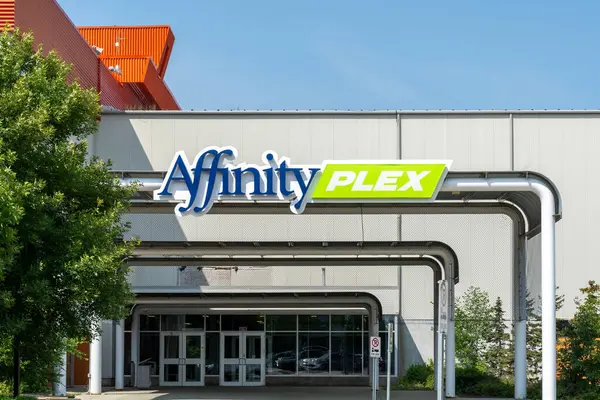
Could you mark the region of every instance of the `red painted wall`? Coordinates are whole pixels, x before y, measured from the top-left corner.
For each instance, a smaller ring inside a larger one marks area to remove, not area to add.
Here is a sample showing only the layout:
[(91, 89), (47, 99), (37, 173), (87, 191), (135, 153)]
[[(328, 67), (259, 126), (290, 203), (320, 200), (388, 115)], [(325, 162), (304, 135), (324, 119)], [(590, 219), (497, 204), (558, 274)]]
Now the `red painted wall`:
[(17, 0), (15, 6), (15, 22), (17, 26), (26, 31), (33, 31), (36, 43), (43, 43), (44, 52), (54, 49), (66, 62), (73, 64), (73, 76), (78, 79), (83, 87), (96, 89), (100, 86), (101, 96), (101, 104), (121, 109), (142, 105), (141, 101), (135, 95), (131, 88), (123, 85), (115, 80), (105, 65), (101, 62), (77, 29), (55, 0)]

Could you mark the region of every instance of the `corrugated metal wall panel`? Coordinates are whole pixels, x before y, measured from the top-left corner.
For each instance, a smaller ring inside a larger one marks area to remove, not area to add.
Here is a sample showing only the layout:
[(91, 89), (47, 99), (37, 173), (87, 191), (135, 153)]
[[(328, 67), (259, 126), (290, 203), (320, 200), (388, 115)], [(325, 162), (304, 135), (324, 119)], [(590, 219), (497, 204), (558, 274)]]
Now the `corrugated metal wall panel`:
[(100, 82), (102, 104), (120, 109), (124, 109), (129, 106), (136, 105), (141, 105), (129, 87), (124, 87), (112, 77), (109, 71), (100, 62), (100, 69), (97, 56), (87, 43), (55, 0), (19, 0), (15, 5), (15, 14), (16, 24), (24, 30), (32, 30), (35, 36), (36, 44), (43, 43), (44, 49), (47, 52), (53, 49), (67, 62), (73, 64), (73, 77), (79, 80), (83, 87), (97, 89)]
[(511, 149), (510, 122), (508, 116), (493, 116), (477, 115), (455, 116), (451, 115), (411, 116), (404, 115), (401, 120), (402, 152), (402, 158), (409, 159), (449, 159), (453, 160), (452, 170), (466, 170), (505, 171), (511, 169)]
[[(556, 244), (557, 280), (558, 292), (572, 298), (580, 295), (579, 289), (587, 285), (588, 280), (600, 280), (596, 250), (600, 215), (598, 208), (598, 200), (600, 196), (600, 185), (596, 174), (600, 167), (600, 115), (567, 115), (555, 116), (538, 114), (540, 115), (517, 115), (514, 120), (515, 144), (515, 168), (538, 171), (546, 175), (557, 185), (562, 197), (564, 218), (556, 225)], [(539, 281), (540, 252), (538, 242), (530, 251), (529, 258), (534, 266), (538, 266), (533, 279)], [(569, 299), (556, 316), (563, 318), (572, 316), (575, 310), (575, 304)]]
[[(104, 49), (102, 53), (103, 56), (136, 56), (151, 57), (158, 67), (164, 61), (165, 49), (168, 44), (173, 45), (174, 37), (169, 26), (140, 26), (138, 27), (78, 27), (79, 31), (90, 45), (94, 45)], [(119, 45), (115, 46), (118, 41)]]
[[(393, 159), (398, 157), (398, 137), (395, 116), (370, 117), (342, 116), (333, 118), (317, 116), (313, 117), (212, 117), (202, 117), (183, 115), (178, 117), (154, 115), (138, 116), (107, 114), (102, 118), (107, 121), (100, 127), (100, 133), (97, 138), (97, 156), (111, 158), (114, 170), (154, 170), (165, 171), (169, 166), (176, 150), (184, 150), (189, 159), (193, 160), (197, 152), (208, 146), (219, 145), (233, 145), (239, 150), (239, 160), (250, 163), (262, 163), (261, 157), (265, 150), (274, 150), (281, 156), (289, 157), (294, 164), (320, 163), (325, 159)], [(114, 143), (121, 143), (120, 149), (115, 149)]]
[(150, 62), (145, 75), (143, 82), (146, 89), (151, 95), (153, 99), (161, 110), (179, 110), (180, 107), (166, 83), (161, 77), (154, 64)]
[(5, 25), (9, 24), (9, 27), (13, 27), (15, 22), (15, 0), (0, 0), (0, 30), (4, 29)]

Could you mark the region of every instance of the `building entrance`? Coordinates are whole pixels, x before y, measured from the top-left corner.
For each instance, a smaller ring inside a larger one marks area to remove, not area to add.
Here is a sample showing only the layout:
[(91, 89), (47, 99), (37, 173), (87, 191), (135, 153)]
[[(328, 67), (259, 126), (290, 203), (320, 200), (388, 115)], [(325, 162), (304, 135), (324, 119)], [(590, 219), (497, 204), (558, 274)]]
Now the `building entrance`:
[(265, 332), (252, 332), (242, 331), (240, 332), (222, 332), (220, 339), (221, 354), (220, 365), (220, 385), (225, 386), (263, 386), (265, 383)]
[(205, 364), (205, 334), (197, 332), (161, 332), (160, 345), (160, 386), (204, 386)]

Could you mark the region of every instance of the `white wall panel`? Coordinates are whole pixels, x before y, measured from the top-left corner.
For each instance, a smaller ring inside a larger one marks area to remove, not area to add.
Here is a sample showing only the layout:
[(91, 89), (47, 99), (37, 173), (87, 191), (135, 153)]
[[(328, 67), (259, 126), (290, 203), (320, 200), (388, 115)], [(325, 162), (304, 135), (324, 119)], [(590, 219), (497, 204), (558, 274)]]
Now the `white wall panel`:
[[(439, 240), (453, 248), (457, 255), (459, 262), (460, 281), (456, 288), (456, 293), (459, 297), (471, 286), (476, 286), (488, 292), (493, 303), (498, 296), (502, 299), (507, 320), (512, 318), (512, 229), (512, 219), (503, 215), (484, 216), (478, 215), (469, 216), (449, 215), (410, 216), (405, 214), (402, 218), (402, 240)], [(404, 318), (427, 318), (431, 308), (424, 305), (432, 300), (431, 291), (426, 289), (431, 285), (431, 270), (422, 269), (411, 273), (403, 273), (402, 286), (402, 308), (410, 314)]]
[(432, 116), (402, 116), (401, 123), (401, 150), (403, 159), (446, 159), (453, 160), (452, 170), (500, 170), (505, 171), (511, 169), (511, 162), (510, 155), (511, 147), (510, 126), (508, 117), (504, 116)]
[[(600, 196), (600, 182), (597, 178), (597, 172), (600, 168), (600, 117), (593, 115), (571, 115), (557, 116), (534, 115), (515, 118), (515, 168), (542, 172), (557, 185), (561, 193), (563, 204), (563, 218), (557, 225), (557, 234), (556, 238), (557, 284), (560, 294), (567, 294), (567, 300), (563, 309), (556, 315), (560, 318), (570, 318), (576, 309), (572, 298), (580, 295), (579, 288), (586, 286), (589, 279), (600, 280), (600, 274), (597, 264), (597, 228), (600, 224), (600, 215), (598, 211), (597, 200)], [(539, 248), (530, 246), (532, 267), (536, 267), (539, 277)]]

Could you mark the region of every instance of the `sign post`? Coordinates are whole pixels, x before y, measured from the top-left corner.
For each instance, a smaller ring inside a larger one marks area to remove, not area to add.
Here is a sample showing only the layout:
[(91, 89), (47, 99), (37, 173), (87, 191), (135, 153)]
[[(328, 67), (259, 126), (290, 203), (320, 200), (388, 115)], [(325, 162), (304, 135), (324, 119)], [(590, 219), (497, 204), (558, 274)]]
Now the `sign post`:
[(378, 362), (381, 355), (381, 338), (377, 336), (371, 336), (370, 339), (370, 356), (372, 360), (372, 372), (373, 370), (372, 377), (372, 400), (376, 400), (377, 396), (378, 378), (379, 369), (378, 366)]
[(391, 355), (394, 347), (393, 332), (393, 324), (388, 322), (388, 333), (387, 356), (387, 381), (386, 400), (390, 400), (391, 396)]
[(445, 279), (438, 282), (439, 288), (438, 292), (439, 294), (438, 305), (439, 303), (438, 314), (438, 336), (437, 340), (438, 344), (437, 349), (438, 352), (437, 357), (437, 400), (443, 400), (445, 397), (444, 393), (445, 393), (443, 377), (444, 353), (443, 342), (444, 344), (444, 337), (447, 332), (447, 327), (449, 306), (448, 283)]

